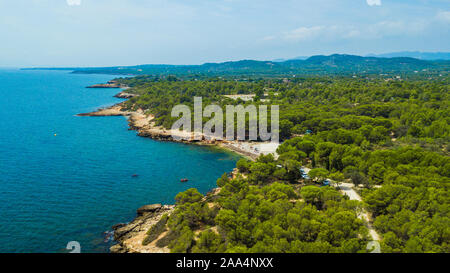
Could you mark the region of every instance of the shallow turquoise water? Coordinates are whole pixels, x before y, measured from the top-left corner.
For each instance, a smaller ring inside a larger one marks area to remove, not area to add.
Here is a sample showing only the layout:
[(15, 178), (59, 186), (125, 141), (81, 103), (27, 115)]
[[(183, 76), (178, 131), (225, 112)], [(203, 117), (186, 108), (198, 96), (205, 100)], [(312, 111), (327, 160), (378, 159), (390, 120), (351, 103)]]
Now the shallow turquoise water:
[[(104, 232), (110, 230), (112, 225), (133, 219), (136, 209), (142, 205), (156, 203), (173, 204), (176, 193), (194, 187), (205, 193), (213, 188), (218, 177), (225, 172), (231, 171), (238, 158), (233, 155), (208, 148), (176, 143), (159, 142), (136, 136), (136, 132), (127, 130), (128, 126), (125, 117), (75, 117), (77, 113), (93, 111), (100, 106), (113, 105), (121, 100), (111, 97), (120, 90), (114, 89), (85, 89), (87, 85), (105, 82), (115, 77), (110, 75), (79, 75), (61, 71), (25, 71), (0, 69), (0, 252), (63, 252), (69, 241), (80, 241), (82, 252), (106, 252), (112, 242), (104, 242)], [(188, 183), (178, 182), (183, 177), (190, 178)], [(132, 174), (139, 174), (139, 178), (131, 178)]]

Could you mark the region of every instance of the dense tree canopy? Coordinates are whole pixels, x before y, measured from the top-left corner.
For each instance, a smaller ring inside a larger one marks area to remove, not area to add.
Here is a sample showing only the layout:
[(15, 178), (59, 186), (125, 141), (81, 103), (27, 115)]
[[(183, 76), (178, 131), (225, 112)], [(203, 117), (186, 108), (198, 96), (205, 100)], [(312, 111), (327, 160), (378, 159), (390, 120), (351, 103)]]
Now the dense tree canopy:
[[(382, 237), (382, 252), (450, 252), (450, 199), (449, 195), (450, 175), (449, 141), (450, 137), (449, 84), (447, 76), (437, 80), (421, 78), (405, 81), (387, 81), (377, 78), (316, 77), (312, 78), (230, 80), (218, 78), (180, 80), (180, 78), (138, 77), (119, 81), (134, 87), (130, 91), (141, 95), (126, 102), (126, 106), (131, 109), (141, 108), (155, 115), (157, 123), (169, 128), (176, 119), (170, 117), (170, 110), (175, 104), (183, 103), (192, 107), (194, 96), (202, 96), (204, 104), (280, 104), (280, 135), (284, 141), (277, 151), (279, 157), (264, 156), (253, 162), (243, 159), (236, 164), (240, 174), (234, 180), (225, 175), (218, 179), (217, 184), (221, 189), (218, 195), (211, 194), (204, 196), (192, 189), (176, 196), (177, 208), (167, 221), (168, 234), (157, 243), (168, 246), (174, 252), (365, 252), (368, 239), (364, 222), (357, 217), (357, 212), (363, 205), (372, 214), (373, 224)], [(349, 200), (335, 189), (320, 183), (326, 178), (354, 183), (363, 198), (363, 203)], [(244, 102), (227, 98), (223, 94), (257, 94), (255, 101)], [(304, 179), (301, 169), (302, 165), (312, 168), (309, 179)]]

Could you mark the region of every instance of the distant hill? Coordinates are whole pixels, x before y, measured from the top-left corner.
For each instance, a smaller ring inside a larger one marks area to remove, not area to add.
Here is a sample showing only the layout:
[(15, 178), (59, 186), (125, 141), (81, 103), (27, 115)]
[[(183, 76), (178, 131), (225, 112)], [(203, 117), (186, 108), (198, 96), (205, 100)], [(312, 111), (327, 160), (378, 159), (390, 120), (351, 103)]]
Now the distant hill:
[(237, 76), (241, 75), (254, 76), (304, 75), (312, 75), (329, 74), (333, 75), (348, 74), (370, 74), (383, 73), (387, 74), (404, 73), (417, 73), (423, 71), (433, 71), (437, 72), (444, 71), (448, 72), (450, 67), (450, 61), (431, 61), (423, 60), (407, 57), (383, 58), (373, 57), (364, 57), (352, 55), (338, 54), (327, 56), (321, 55), (309, 57), (305, 60), (301, 59), (296, 59), (279, 62), (271, 61), (264, 61), (246, 60), (218, 63), (206, 63), (202, 65), (154, 65), (152, 64), (146, 65), (111, 67), (87, 68), (73, 68), (73, 73), (98, 73), (107, 74), (140, 75), (146, 74), (157, 75), (188, 75)]
[(383, 57), (387, 58), (400, 57), (408, 57), (425, 60), (450, 60), (450, 52), (427, 52), (409, 51), (405, 51), (403, 52), (399, 52), (380, 54), (371, 54), (367, 56), (370, 57)]

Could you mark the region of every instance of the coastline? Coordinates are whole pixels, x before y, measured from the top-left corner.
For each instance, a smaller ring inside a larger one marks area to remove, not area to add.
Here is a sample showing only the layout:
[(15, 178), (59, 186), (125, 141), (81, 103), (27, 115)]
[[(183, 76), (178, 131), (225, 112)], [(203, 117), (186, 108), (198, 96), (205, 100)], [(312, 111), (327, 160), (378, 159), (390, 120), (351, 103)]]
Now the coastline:
[[(137, 135), (143, 137), (148, 137), (155, 140), (199, 145), (212, 147), (236, 154), (253, 161), (257, 159), (261, 154), (276, 153), (277, 144), (271, 143), (256, 143), (244, 141), (207, 140), (203, 134), (200, 140), (196, 140), (194, 133), (188, 133), (181, 131), (164, 128), (155, 124), (153, 115), (149, 114), (147, 115), (143, 109), (139, 109), (135, 111), (128, 111), (123, 108), (124, 101), (109, 107), (99, 109), (95, 111), (87, 113), (82, 113), (75, 115), (81, 117), (96, 117), (119, 116), (127, 117), (129, 129), (137, 131)], [(154, 242), (145, 246), (142, 243), (146, 237), (147, 231), (159, 221), (164, 214), (170, 214), (175, 210), (176, 205), (168, 205), (155, 204), (151, 205), (145, 205), (137, 210), (137, 216), (130, 222), (117, 224), (112, 227), (114, 231), (114, 241), (118, 243), (109, 248), (112, 253), (168, 253), (171, 251), (167, 247), (161, 248), (157, 247)], [(122, 91), (113, 97), (128, 99), (138, 95)], [(218, 192), (220, 188), (214, 188), (210, 191)], [(189, 140), (182, 140), (174, 139), (174, 136), (184, 139)]]
[[(272, 153), (276, 155), (276, 151), (277, 145), (272, 143), (266, 142), (231, 141), (221, 140), (207, 140), (203, 134), (202, 136), (202, 140), (197, 140), (194, 138), (194, 134), (176, 130), (168, 129), (155, 125), (153, 115), (146, 115), (142, 109), (139, 109), (135, 111), (128, 111), (123, 109), (123, 102), (122, 102), (106, 108), (102, 108), (92, 112), (86, 113), (82, 113), (75, 115), (82, 117), (94, 117), (117, 116), (125, 116), (128, 120), (129, 129), (137, 131), (137, 135), (144, 137), (148, 137), (155, 140), (185, 143), (206, 146), (214, 146), (228, 151), (237, 154), (250, 160), (254, 160), (262, 154), (267, 154)], [(186, 139), (188, 140), (180, 140), (174, 139), (174, 136)], [(119, 96), (120, 92), (116, 97)]]
[[(175, 210), (175, 205), (168, 205), (155, 204), (151, 205), (147, 205), (143, 206), (137, 210), (137, 216), (130, 222), (126, 224), (117, 224), (112, 227), (114, 234), (114, 241), (118, 243), (114, 245), (110, 248), (111, 253), (168, 253), (171, 251), (166, 247), (157, 247), (154, 242), (147, 245), (141, 244), (147, 235), (147, 231), (159, 221), (165, 214), (169, 215)], [(165, 236), (164, 232), (160, 237)]]

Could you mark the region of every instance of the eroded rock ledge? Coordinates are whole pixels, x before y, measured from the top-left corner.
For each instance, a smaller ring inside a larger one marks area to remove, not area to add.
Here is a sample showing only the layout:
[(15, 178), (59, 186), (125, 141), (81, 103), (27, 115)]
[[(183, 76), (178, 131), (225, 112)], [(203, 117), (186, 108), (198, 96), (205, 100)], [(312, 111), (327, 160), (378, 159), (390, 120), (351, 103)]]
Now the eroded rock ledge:
[(88, 88), (128, 88), (128, 86), (121, 84), (116, 81), (112, 80), (113, 81), (109, 81), (105, 84), (97, 84), (85, 87)]
[(161, 219), (164, 214), (171, 214), (176, 206), (170, 205), (152, 204), (154, 205), (147, 205), (142, 207), (137, 210), (137, 217), (131, 222), (127, 224), (118, 224), (113, 226), (114, 234), (114, 240), (118, 243), (110, 248), (111, 253), (167, 253), (171, 251), (167, 247), (161, 248), (157, 247), (153, 244), (143, 246), (142, 242), (146, 236), (147, 231)]
[(121, 104), (118, 104), (111, 107), (100, 109), (96, 111), (92, 112), (86, 113), (77, 114), (77, 116), (88, 116), (92, 117), (111, 116), (128, 116), (132, 113), (127, 111), (122, 111), (122, 107)]
[(123, 91), (124, 92), (121, 92), (115, 95), (114, 97), (118, 98), (127, 99), (132, 98), (138, 96), (137, 94), (128, 93)]

